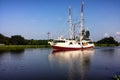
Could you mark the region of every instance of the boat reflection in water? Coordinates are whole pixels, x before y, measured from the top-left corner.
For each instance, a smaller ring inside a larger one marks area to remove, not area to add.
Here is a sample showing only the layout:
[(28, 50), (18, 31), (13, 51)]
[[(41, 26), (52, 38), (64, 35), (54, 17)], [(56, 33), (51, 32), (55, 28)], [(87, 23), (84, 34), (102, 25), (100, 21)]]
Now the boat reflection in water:
[(64, 76), (65, 79), (70, 80), (82, 80), (86, 79), (86, 76), (90, 68), (90, 66), (91, 60), (94, 54), (94, 50), (92, 49), (88, 50), (84, 50), (70, 51), (54, 51), (49, 55), (49, 59), (52, 71), (56, 73), (56, 75), (58, 71), (59, 75), (56, 76), (62, 75), (63, 76)]

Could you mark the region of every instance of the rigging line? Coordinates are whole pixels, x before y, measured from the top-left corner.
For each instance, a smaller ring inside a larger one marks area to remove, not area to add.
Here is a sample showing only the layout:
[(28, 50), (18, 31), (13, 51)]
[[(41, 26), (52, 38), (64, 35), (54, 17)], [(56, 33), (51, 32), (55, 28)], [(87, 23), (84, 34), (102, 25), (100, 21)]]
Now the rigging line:
[[(68, 21), (66, 21), (64, 23), (66, 26), (64, 27), (64, 31), (62, 27), (62, 32), (60, 32), (57, 34), (60, 36), (62, 35), (63, 37), (67, 35), (69, 35), (69, 31), (67, 30), (69, 28), (68, 25), (70, 25), (68, 24)], [(65, 35), (64, 32), (66, 32)], [(67, 32), (66, 31), (67, 31)]]
[(67, 31), (64, 35), (63, 32), (57, 34), (59, 34), (60, 37), (62, 34), (63, 37), (69, 34), (69, 31)]
[[(79, 22), (72, 24), (76, 26), (74, 27), (76, 28), (77, 27), (78, 28), (77, 31), (78, 34), (79, 31), (80, 20)], [(62, 34), (63, 37), (69, 34), (69, 31), (67, 31), (63, 36)], [(75, 35), (76, 37), (77, 34), (75, 34)], [(76, 29), (75, 28), (75, 30), (76, 33)]]

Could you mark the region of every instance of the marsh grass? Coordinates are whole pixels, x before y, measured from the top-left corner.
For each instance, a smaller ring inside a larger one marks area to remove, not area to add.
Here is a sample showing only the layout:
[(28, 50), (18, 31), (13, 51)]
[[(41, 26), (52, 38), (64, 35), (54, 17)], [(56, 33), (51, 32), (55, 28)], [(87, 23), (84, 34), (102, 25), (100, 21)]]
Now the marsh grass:
[(4, 51), (15, 50), (20, 50), (28, 48), (50, 48), (50, 45), (0, 45), (0, 51)]
[(107, 47), (112, 46), (120, 46), (116, 44), (95, 44), (95, 46)]
[(120, 80), (120, 75), (114, 75), (113, 78), (115, 80)]

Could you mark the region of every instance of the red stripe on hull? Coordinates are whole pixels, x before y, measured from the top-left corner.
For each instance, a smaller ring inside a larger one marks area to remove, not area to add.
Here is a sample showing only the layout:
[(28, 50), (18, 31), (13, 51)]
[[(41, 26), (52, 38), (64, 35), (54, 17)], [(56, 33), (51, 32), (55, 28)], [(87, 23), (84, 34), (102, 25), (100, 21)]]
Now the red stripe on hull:
[(80, 50), (93, 48), (93, 46), (88, 47), (84, 48), (74, 48), (62, 47), (56, 46), (52, 46), (53, 49), (58, 50)]

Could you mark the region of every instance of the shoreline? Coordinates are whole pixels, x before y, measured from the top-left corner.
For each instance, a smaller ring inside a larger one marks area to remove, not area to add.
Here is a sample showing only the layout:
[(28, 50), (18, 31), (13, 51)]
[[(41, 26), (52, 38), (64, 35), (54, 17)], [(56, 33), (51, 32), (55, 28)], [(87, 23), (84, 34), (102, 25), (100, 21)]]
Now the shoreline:
[(5, 51), (16, 50), (20, 50), (28, 48), (51, 48), (51, 46), (49, 45), (0, 45), (0, 51)]
[(120, 44), (95, 44), (95, 46), (104, 47), (109, 47), (120, 46)]
[[(49, 45), (0, 45), (0, 51), (6, 51), (17, 50), (21, 50), (29, 48), (51, 48), (51, 46)], [(95, 46), (100, 47), (109, 47), (120, 46), (120, 45), (112, 44), (95, 44)]]

